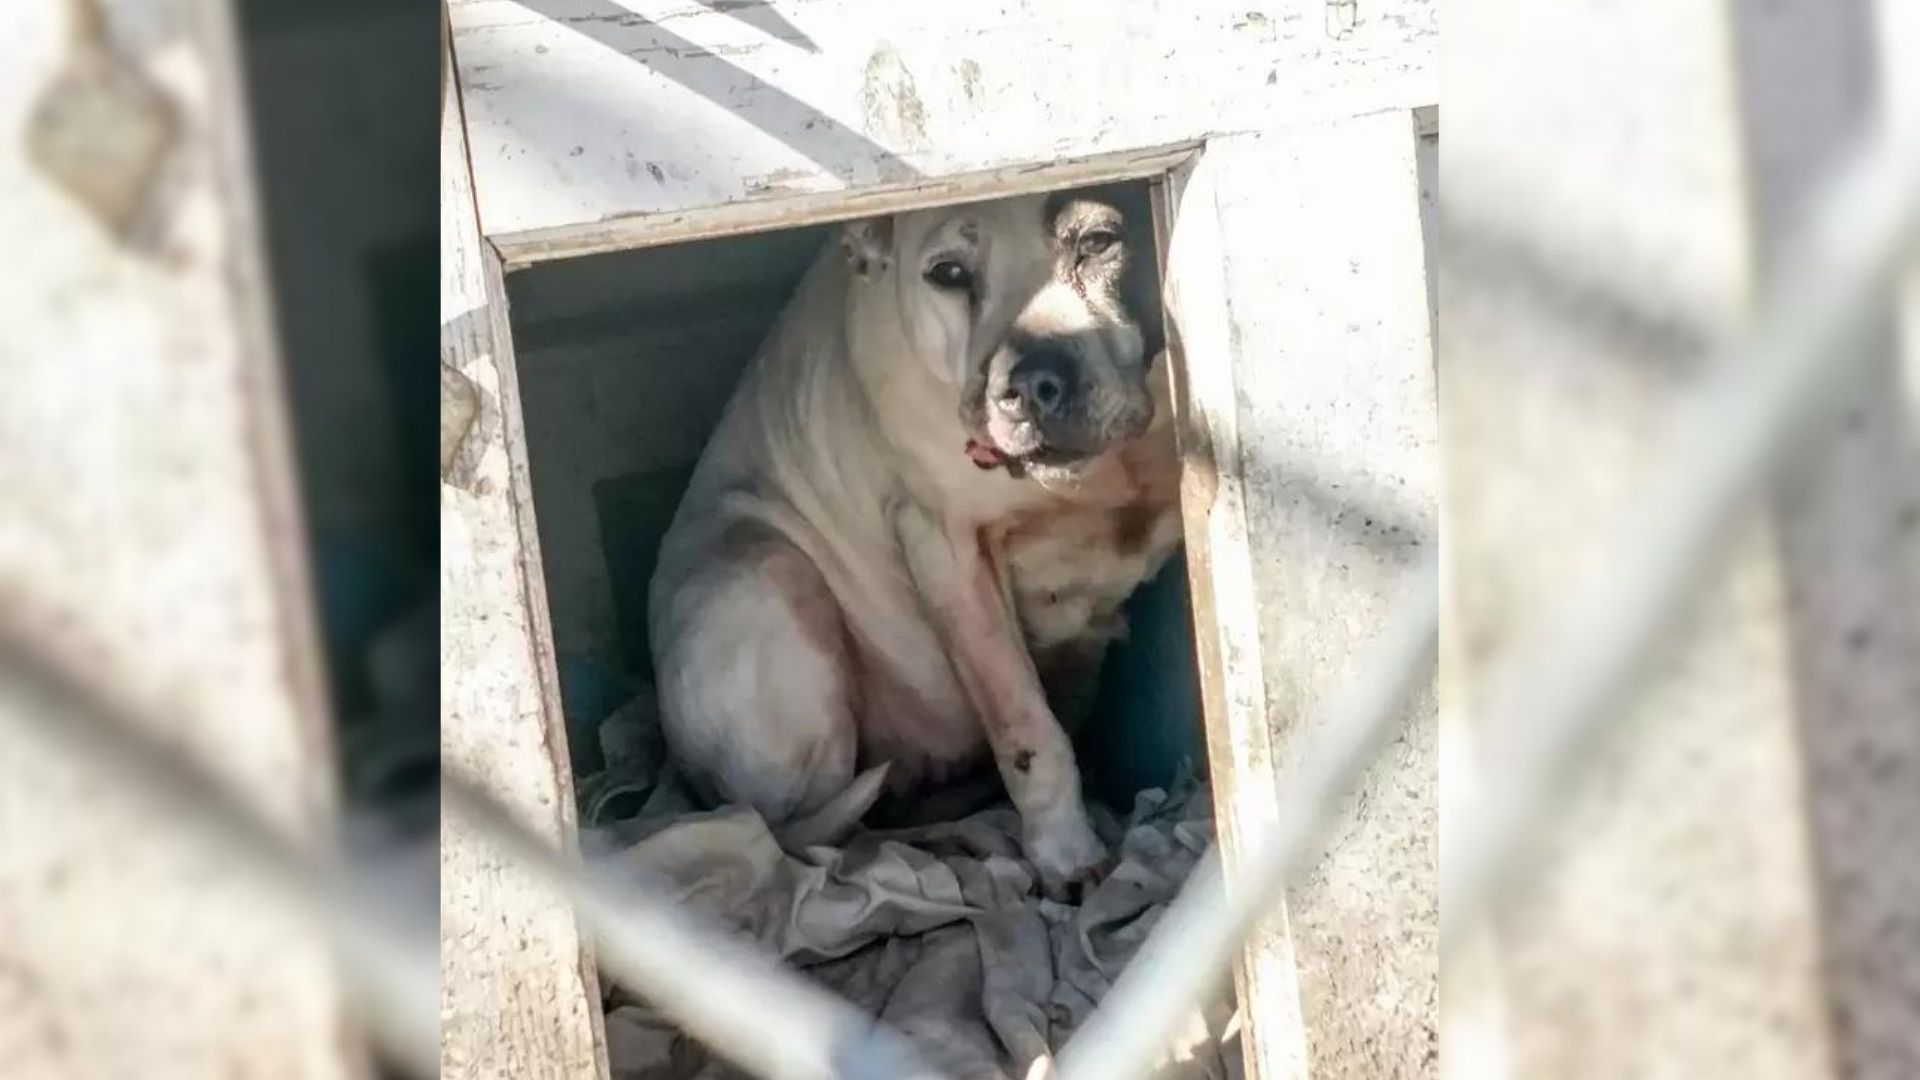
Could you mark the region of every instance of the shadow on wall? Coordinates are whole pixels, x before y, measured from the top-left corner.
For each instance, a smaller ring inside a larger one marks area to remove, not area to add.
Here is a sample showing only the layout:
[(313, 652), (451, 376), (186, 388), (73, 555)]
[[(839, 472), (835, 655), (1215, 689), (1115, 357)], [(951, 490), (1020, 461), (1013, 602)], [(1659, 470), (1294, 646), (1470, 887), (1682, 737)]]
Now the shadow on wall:
[[(920, 175), (918, 170), (862, 132), (839, 121), (694, 42), (610, 0), (518, 0), (521, 5), (716, 103), (728, 116), (737, 116), (843, 179), (849, 162), (875, 162), (886, 177), (903, 180)], [(700, 0), (703, 6), (760, 30), (775, 41), (813, 54), (819, 51), (812, 40), (767, 5)], [(567, 104), (568, 115), (577, 117), (580, 106), (591, 112), (607, 110), (609, 103), (584, 99), (571, 91), (561, 71), (541, 71), (543, 90), (575, 99)], [(728, 99), (746, 86), (755, 104), (749, 121)], [(612, 119), (613, 128), (625, 128), (646, 118), (631, 113), (635, 103), (627, 102), (621, 115)]]

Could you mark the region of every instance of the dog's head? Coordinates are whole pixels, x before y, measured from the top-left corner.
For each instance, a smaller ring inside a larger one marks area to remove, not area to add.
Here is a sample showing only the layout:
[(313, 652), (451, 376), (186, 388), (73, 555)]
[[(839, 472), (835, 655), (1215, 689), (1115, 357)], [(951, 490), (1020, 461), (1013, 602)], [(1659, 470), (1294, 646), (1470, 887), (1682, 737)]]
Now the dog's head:
[(1019, 198), (926, 211), (855, 223), (844, 232), (844, 249), (853, 272), (856, 322), (881, 314), (865, 307), (875, 301), (895, 311), (909, 357), (951, 390), (963, 430), (954, 446), (984, 468), (1066, 474), (1147, 428), (1154, 412), (1146, 372), (1157, 323), (1149, 317), (1151, 241), (1140, 200), (1116, 189)]

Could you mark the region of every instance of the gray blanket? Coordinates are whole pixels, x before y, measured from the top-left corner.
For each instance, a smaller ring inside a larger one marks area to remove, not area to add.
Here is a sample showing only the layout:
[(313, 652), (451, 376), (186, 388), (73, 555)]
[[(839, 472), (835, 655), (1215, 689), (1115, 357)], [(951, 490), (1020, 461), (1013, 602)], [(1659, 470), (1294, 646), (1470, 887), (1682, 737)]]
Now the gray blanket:
[[(1020, 855), (1018, 814), (1004, 804), (950, 822), (892, 831), (860, 830), (840, 845), (786, 852), (761, 817), (744, 808), (698, 811), (662, 759), (646, 716), (628, 711), (610, 718), (601, 731), (609, 770), (583, 780), (580, 791), (588, 855), (669, 884), (682, 904), (727, 925), (913, 1040), (932, 1064), (957, 1080), (1020, 1080), (1075, 1030), (1105, 994), (1177, 892), (1212, 838), (1207, 791), (1191, 783), (1142, 793), (1125, 822), (1094, 808), (1096, 827), (1115, 849), (1116, 867), (1071, 906), (1042, 898), (1034, 870)], [(608, 993), (606, 1029), (614, 1080), (716, 1080), (739, 1076), (617, 986)], [(1180, 1043), (1168, 1053), (1169, 1075), (1224, 1080), (1242, 1075), (1229, 989), (1195, 1012)]]

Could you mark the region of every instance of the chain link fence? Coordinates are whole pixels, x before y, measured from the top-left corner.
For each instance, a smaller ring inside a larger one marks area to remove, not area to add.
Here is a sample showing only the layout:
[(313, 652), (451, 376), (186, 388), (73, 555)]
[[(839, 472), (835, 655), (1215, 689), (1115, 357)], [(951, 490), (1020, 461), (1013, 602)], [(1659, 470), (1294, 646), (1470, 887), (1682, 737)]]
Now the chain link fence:
[[(1713, 542), (1795, 449), (1819, 438), (1868, 363), (1859, 337), (1910, 258), (1920, 226), (1920, 141), (1882, 133), (1846, 164), (1802, 230), (1752, 325), (1723, 349), (1690, 394), (1664, 469), (1622, 522), (1605, 569), (1553, 619), (1554, 630), (1499, 674), (1480, 723), (1484, 761), (1504, 781), (1464, 813), (1461, 844), (1441, 866), (1442, 959), (1454, 955), (1504, 889), (1528, 877), (1530, 836), (1578, 774), (1582, 754), (1633, 690), (1652, 648), (1712, 573)], [(1286, 812), (1227, 888), (1216, 856), (1208, 858), (1111, 994), (1050, 1067), (1072, 1080), (1123, 1080), (1144, 1075), (1188, 1008), (1223, 984), (1247, 937), (1306, 869), (1356, 780), (1400, 722), (1404, 696), (1431, 674), (1440, 627), (1438, 567), (1419, 573), (1356, 678), (1320, 719), (1286, 791)], [(6, 625), (0, 639), (0, 683), (14, 704), (4, 713), (62, 752), (84, 756), (149, 796), (155, 811), (214, 838), (231, 857), (268, 881), (332, 943), (351, 1002), (391, 1061), (414, 1075), (433, 1075), (438, 1055), (437, 942), (431, 932), (396, 920), (378, 885), (279, 837), (189, 759), (143, 733), (153, 731), (39, 654), (29, 627)], [(767, 1077), (931, 1077), (908, 1042), (715, 928), (690, 918), (629, 882), (611, 880), (549, 850), (464, 777), (445, 777), (445, 811), (463, 818), (573, 906), (604, 970), (740, 1067)]]

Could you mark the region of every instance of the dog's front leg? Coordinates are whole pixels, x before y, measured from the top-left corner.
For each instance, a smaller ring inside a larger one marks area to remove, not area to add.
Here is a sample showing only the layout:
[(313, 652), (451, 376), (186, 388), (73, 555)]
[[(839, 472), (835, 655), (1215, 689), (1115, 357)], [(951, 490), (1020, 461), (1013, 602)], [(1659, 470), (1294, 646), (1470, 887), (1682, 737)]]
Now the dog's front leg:
[(1055, 897), (1097, 872), (1107, 853), (1089, 824), (1082, 799), (1079, 773), (1069, 739), (1052, 713), (1007, 595), (999, 554), (977, 526), (937, 522), (916, 506), (897, 514), (899, 536), (911, 572), (950, 657), (960, 684), (982, 723), (1000, 773), (1023, 822), (1025, 850), (1040, 872), (1044, 889)]

